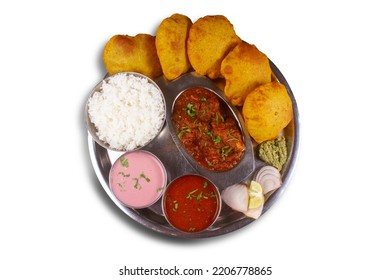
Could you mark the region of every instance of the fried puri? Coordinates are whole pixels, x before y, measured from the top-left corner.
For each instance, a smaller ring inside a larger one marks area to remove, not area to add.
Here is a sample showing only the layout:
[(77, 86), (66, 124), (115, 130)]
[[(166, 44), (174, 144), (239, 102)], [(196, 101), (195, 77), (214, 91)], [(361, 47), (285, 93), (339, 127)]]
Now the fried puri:
[(145, 75), (151, 78), (156, 78), (162, 74), (162, 69), (158, 57), (155, 44), (155, 37), (148, 34), (139, 34), (135, 36), (123, 35), (116, 35), (110, 38), (110, 39), (105, 46), (103, 53), (103, 59), (107, 72), (111, 75), (120, 72), (137, 72)]
[(243, 106), (246, 97), (249, 93), (251, 91), (259, 85), (271, 82), (271, 77), (272, 71), (267, 56), (258, 50), (256, 46), (242, 41), (236, 45), (234, 49), (229, 52), (223, 60), (221, 64), (221, 75), (226, 79), (226, 84), (224, 89), (225, 95), (232, 104), (236, 106)]
[(284, 85), (274, 80), (273, 82), (261, 85), (257, 87), (249, 93), (245, 100), (242, 111), (246, 127), (249, 133), (257, 143), (260, 143), (267, 140), (275, 139), (284, 128), (289, 124), (293, 117), (293, 111), (292, 102)]
[(197, 19), (190, 28), (187, 43), (187, 52), (190, 63), (196, 72), (201, 75), (207, 76), (212, 79), (221, 77), (220, 71), (221, 63), (226, 54), (238, 44), (241, 40), (236, 34), (233, 26), (225, 16), (219, 15), (210, 16), (212, 15)]
[(191, 66), (187, 56), (186, 43), (189, 30), (192, 24), (192, 22), (187, 16), (179, 14), (173, 14), (161, 22), (156, 33), (156, 48), (164, 76), (169, 80), (172, 80), (187, 72)]

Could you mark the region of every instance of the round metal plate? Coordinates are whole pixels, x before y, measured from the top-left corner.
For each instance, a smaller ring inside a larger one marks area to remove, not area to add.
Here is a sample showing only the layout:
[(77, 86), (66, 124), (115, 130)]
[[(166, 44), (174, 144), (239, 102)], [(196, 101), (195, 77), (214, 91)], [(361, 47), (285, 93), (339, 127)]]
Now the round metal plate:
[[(175, 136), (171, 134), (170, 114), (175, 98), (186, 88), (197, 86), (203, 86), (209, 88), (223, 98), (223, 94), (212, 80), (197, 75), (193, 73), (188, 73), (173, 81), (169, 82), (162, 76), (155, 81), (163, 91), (167, 104), (167, 119), (162, 130), (158, 136), (143, 149), (151, 152), (157, 156), (166, 167), (169, 182), (178, 176), (190, 173), (198, 173), (207, 177), (211, 177), (221, 190), (229, 185), (251, 179), (252, 173), (265, 164), (254, 155), (255, 144), (251, 143), (240, 167), (226, 172), (222, 175), (202, 169), (196, 166), (181, 148), (179, 143), (175, 140)], [(220, 215), (212, 227), (205, 231), (198, 233), (187, 233), (181, 232), (171, 227), (164, 217), (161, 205), (161, 199), (151, 206), (143, 209), (136, 209), (128, 208), (121, 204), (112, 193), (109, 187), (108, 180), (109, 174), (112, 164), (123, 152), (109, 151), (97, 143), (88, 132), (88, 143), (90, 156), (94, 170), (103, 188), (116, 205), (133, 220), (152, 230), (165, 235), (183, 238), (204, 238), (222, 235), (240, 229), (256, 220), (248, 218), (243, 214), (233, 210), (223, 203)], [(284, 84), (292, 101), (294, 114), (293, 119), (283, 131), (288, 147), (288, 160), (281, 171), (283, 183), (281, 187), (269, 196), (265, 203), (262, 214), (268, 210), (280, 196), (287, 186), (296, 161), (299, 143), (299, 116), (297, 104), (293, 94), (285, 78), (276, 66), (270, 61), (271, 66), (275, 79)], [(240, 113), (232, 106), (228, 104), (239, 122), (245, 138), (249, 137), (245, 129)]]

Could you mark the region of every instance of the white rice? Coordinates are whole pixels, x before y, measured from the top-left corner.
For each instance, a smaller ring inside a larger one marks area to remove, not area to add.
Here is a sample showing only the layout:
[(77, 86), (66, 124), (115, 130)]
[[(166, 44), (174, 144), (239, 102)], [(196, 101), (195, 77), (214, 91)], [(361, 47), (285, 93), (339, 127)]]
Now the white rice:
[(165, 104), (160, 90), (154, 85), (148, 82), (147, 78), (138, 77), (124, 73), (120, 73), (110, 77), (103, 81), (101, 88), (94, 92), (88, 100), (88, 111), (90, 119), (97, 129), (97, 135), (101, 141), (106, 142), (112, 149), (129, 151), (144, 146), (154, 138), (159, 132), (165, 119)]

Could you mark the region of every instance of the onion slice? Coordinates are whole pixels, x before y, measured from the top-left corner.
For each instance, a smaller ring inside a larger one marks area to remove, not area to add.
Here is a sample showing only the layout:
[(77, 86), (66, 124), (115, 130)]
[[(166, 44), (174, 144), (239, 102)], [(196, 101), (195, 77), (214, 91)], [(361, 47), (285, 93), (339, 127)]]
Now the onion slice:
[[(261, 216), (264, 206), (264, 202), (258, 207), (253, 209), (249, 209), (249, 189), (247, 185), (243, 183), (239, 183), (228, 187), (222, 191), (221, 196), (223, 201), (230, 207), (234, 210), (241, 212), (245, 215), (250, 218), (257, 219)], [(282, 184), (282, 180), (280, 172), (273, 166), (268, 165), (259, 169), (253, 176), (253, 180), (259, 183), (262, 189), (262, 195), (265, 195), (279, 188)]]
[(249, 197), (248, 188), (243, 184), (236, 184), (231, 186), (230, 186), (223, 190), (221, 194), (222, 200), (230, 207), (234, 210), (241, 212), (246, 212), (248, 209)]
[(280, 173), (275, 167), (267, 165), (259, 169), (256, 173), (253, 178), (253, 180), (257, 181), (263, 188), (263, 193), (266, 194), (270, 192), (279, 188), (282, 184), (281, 174)]
[(221, 196), (223, 201), (230, 207), (234, 210), (242, 213), (248, 217), (255, 219), (259, 218), (263, 210), (264, 202), (258, 207), (253, 209), (249, 209), (248, 204), (249, 206), (249, 190), (248, 186), (242, 183), (240, 183), (228, 187), (222, 191)]

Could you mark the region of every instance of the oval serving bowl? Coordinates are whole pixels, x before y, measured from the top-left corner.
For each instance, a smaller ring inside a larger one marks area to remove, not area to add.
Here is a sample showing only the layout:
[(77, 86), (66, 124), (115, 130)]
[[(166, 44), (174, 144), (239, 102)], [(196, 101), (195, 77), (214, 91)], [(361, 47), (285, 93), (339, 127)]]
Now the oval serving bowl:
[[(237, 109), (228, 102), (224, 97), (223, 92), (219, 89), (215, 83), (206, 77), (200, 76), (195, 73), (189, 73), (183, 75), (179, 78), (162, 87), (166, 97), (167, 113), (166, 121), (168, 125), (171, 136), (178, 149), (188, 163), (200, 174), (208, 178), (221, 188), (224, 188), (232, 184), (243, 181), (251, 175), (255, 168), (254, 161), (254, 154), (252, 141), (246, 129), (242, 118)], [(180, 141), (176, 127), (172, 119), (172, 115), (176, 101), (182, 93), (189, 89), (198, 87), (204, 88), (214, 93), (230, 117), (234, 119), (241, 133), (245, 150), (239, 163), (229, 170), (221, 172), (214, 171), (201, 166), (197, 162), (189, 153)]]

